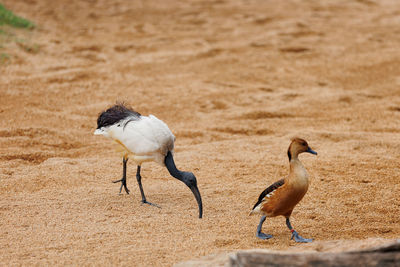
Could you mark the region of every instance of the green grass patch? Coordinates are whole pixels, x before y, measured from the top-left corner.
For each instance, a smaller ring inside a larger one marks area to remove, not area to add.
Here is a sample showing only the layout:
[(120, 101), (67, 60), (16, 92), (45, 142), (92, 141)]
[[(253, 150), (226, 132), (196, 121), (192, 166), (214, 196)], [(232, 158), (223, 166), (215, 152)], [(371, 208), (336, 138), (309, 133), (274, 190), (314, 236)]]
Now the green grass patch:
[(28, 20), (23, 18), (16, 15), (11, 11), (5, 8), (4, 5), (0, 4), (0, 25), (9, 25), (13, 27), (20, 28), (25, 28), (30, 29), (35, 28), (35, 24)]
[(30, 41), (30, 34), (32, 29), (36, 28), (36, 25), (32, 22), (15, 14), (10, 10), (7, 9), (4, 5), (0, 3), (0, 66), (10, 63), (12, 61), (12, 57), (9, 52), (12, 50), (15, 50), (15, 46), (26, 52), (34, 54), (38, 53), (40, 49), (39, 45), (35, 44)]

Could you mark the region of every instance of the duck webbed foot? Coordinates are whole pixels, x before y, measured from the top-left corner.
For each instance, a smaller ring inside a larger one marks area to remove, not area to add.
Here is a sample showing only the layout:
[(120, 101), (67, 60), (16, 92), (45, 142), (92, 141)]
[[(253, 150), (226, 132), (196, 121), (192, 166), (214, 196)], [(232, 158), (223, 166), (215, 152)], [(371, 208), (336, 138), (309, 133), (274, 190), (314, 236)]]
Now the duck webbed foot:
[(293, 228), (290, 222), (290, 218), (288, 216), (286, 219), (287, 228), (288, 227), (292, 234), (291, 236), (291, 240), (294, 240), (295, 242), (304, 243), (309, 243), (313, 241), (313, 239), (309, 239), (301, 237)]
[(291, 238), (293, 240), (296, 242), (303, 243), (309, 243), (313, 241), (313, 239), (309, 239), (301, 237), (295, 230), (293, 230)]
[(261, 232), (257, 232), (256, 236), (261, 239), (264, 240), (265, 240), (269, 239), (273, 237), (272, 235), (263, 233)]
[(260, 220), (259, 224), (257, 228), (256, 236), (261, 239), (264, 240), (265, 240), (269, 239), (273, 237), (272, 235), (266, 234), (261, 232), (262, 226), (266, 218), (266, 216), (262, 216)]

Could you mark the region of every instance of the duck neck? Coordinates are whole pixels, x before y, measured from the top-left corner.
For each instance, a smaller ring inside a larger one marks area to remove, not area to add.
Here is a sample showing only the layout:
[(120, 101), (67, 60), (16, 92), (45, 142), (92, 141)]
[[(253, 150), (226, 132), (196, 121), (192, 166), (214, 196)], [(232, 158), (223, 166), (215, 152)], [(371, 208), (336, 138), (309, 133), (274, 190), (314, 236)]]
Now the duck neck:
[(301, 162), (298, 158), (297, 156), (295, 157), (293, 157), (289, 162), (290, 166), (290, 170), (292, 171), (296, 168), (299, 167), (304, 167)]
[(289, 162), (293, 162), (291, 161), (296, 160), (298, 161), (298, 153), (296, 152), (291, 151), (291, 150), (289, 147), (287, 154), (288, 154)]
[(171, 175), (172, 176), (179, 180), (182, 180), (182, 171), (178, 170), (174, 162), (174, 160), (171, 151), (168, 151), (166, 158), (165, 156), (165, 161), (164, 161), (166, 166), (168, 170)]
[(290, 172), (288, 178), (288, 183), (292, 185), (293, 187), (298, 188), (301, 190), (305, 190), (308, 188), (309, 182), (308, 178), (308, 174), (305, 168), (297, 156), (293, 157), (290, 161)]

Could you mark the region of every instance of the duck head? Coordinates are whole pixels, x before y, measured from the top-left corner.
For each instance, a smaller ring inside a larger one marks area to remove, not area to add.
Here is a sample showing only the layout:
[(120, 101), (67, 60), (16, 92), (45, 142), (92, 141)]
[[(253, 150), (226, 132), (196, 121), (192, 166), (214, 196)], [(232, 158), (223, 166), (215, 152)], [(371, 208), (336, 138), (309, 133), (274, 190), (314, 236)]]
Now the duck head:
[(317, 152), (316, 152), (310, 148), (308, 144), (304, 139), (298, 138), (294, 138), (291, 143), (288, 149), (288, 153), (289, 161), (292, 159), (296, 159), (300, 153), (306, 152), (309, 153), (316, 155), (317, 155)]

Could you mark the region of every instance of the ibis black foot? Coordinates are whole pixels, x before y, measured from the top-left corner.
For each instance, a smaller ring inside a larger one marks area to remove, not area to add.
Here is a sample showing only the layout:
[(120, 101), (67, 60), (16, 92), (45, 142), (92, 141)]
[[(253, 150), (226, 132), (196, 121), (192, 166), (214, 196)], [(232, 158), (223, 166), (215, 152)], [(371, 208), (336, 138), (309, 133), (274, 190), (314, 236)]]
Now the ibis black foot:
[(296, 231), (293, 231), (292, 233), (291, 240), (292, 238), (295, 242), (304, 243), (309, 243), (313, 241), (313, 239), (309, 239), (301, 237)]
[(141, 177), (140, 173), (141, 167), (139, 164), (137, 167), (137, 172), (136, 176), (139, 187), (141, 193), (142, 199), (141, 203), (143, 204), (147, 204), (151, 206), (154, 206), (158, 208), (162, 208), (161, 207), (157, 205), (147, 201), (145, 196), (141, 181)]
[(121, 182), (121, 185), (119, 193), (120, 195), (122, 191), (122, 187), (124, 187), (126, 193), (129, 194), (130, 191), (129, 190), (127, 187), (126, 181), (126, 177), (127, 163), (128, 159), (127, 157), (123, 157), (123, 174), (121, 179), (119, 180), (113, 181), (113, 183), (116, 183)]
[(112, 182), (115, 183), (121, 182), (121, 185), (119, 193), (121, 194), (123, 186), (124, 188), (126, 193), (129, 194), (130, 192), (130, 191), (127, 187), (126, 182), (126, 178), (122, 178), (122, 179), (114, 181)]
[(161, 209), (161, 207), (159, 205), (149, 202), (146, 200), (142, 200), (141, 203), (143, 204), (147, 204), (151, 206), (154, 206)]

